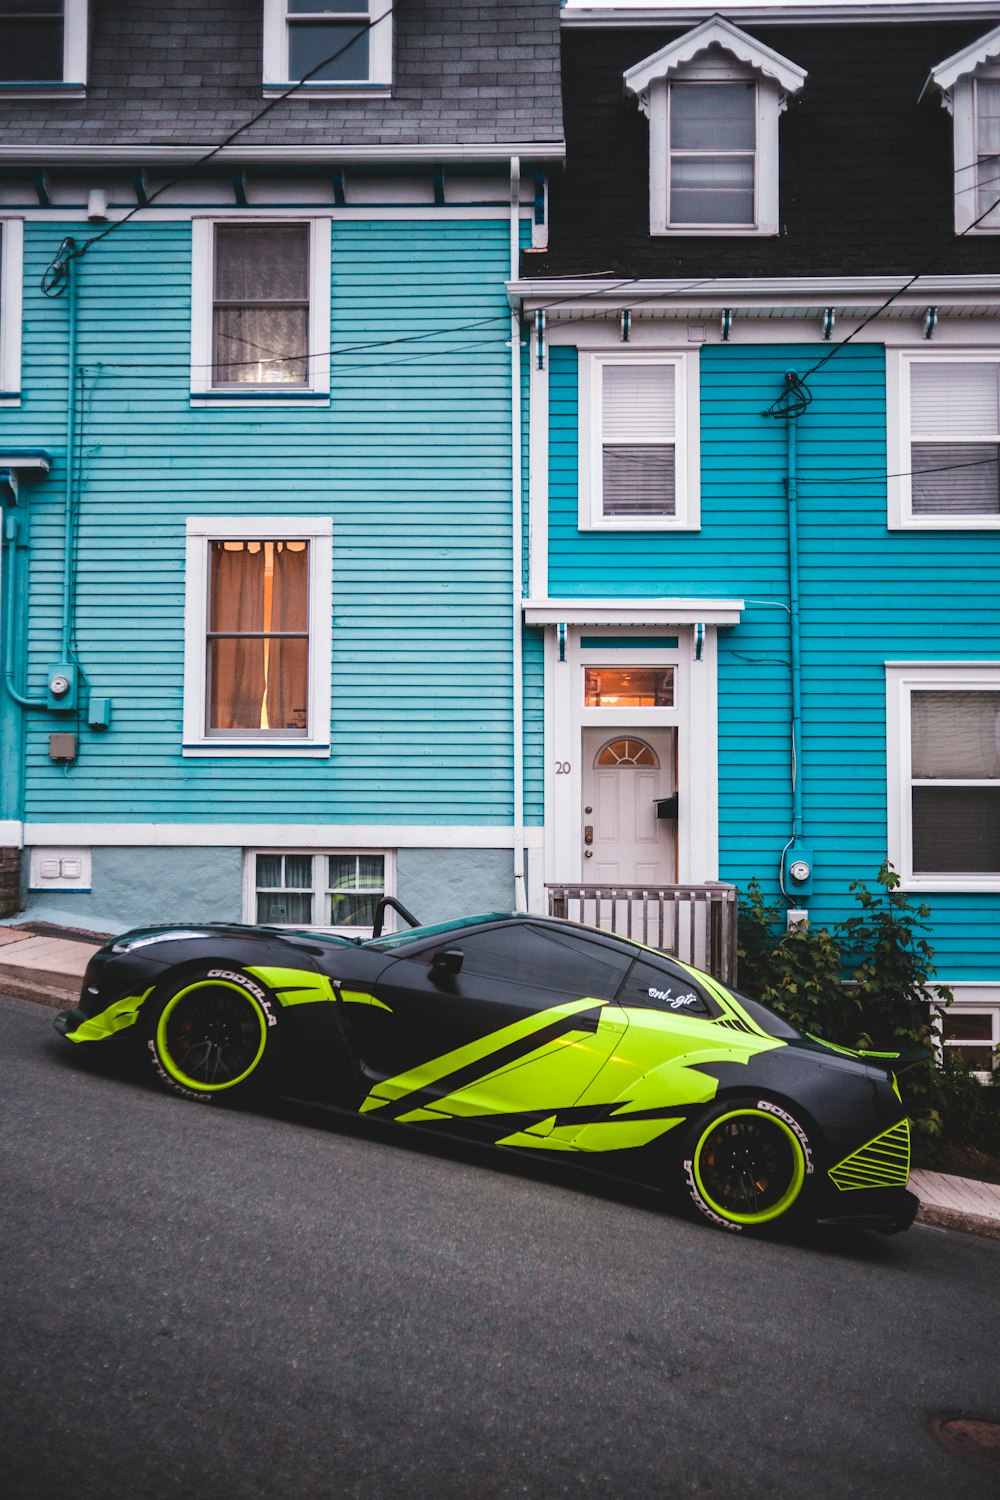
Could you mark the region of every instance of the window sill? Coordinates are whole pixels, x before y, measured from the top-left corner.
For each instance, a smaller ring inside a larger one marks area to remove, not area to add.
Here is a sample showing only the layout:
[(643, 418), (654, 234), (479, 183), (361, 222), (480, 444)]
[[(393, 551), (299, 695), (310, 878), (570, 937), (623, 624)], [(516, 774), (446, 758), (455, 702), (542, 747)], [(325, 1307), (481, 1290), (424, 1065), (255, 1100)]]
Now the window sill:
[(1000, 529), (1000, 515), (936, 515), (908, 515), (890, 519), (887, 526), (890, 531), (918, 532), (923, 531), (937, 532), (942, 531), (994, 531)]
[(255, 759), (275, 757), (284, 758), (330, 758), (331, 744), (300, 740), (254, 741), (250, 740), (238, 741), (220, 739), (219, 741), (200, 741), (182, 745), (182, 755), (186, 758), (251, 758)]
[(311, 406), (324, 408), (330, 405), (330, 391), (317, 389), (307, 390), (298, 389), (283, 391), (269, 386), (242, 390), (190, 390), (190, 403), (192, 407), (219, 407), (240, 408), (250, 405), (261, 407)]
[(899, 889), (905, 892), (946, 894), (951, 892), (962, 893), (979, 893), (1000, 895), (1000, 872), (995, 875), (957, 875), (953, 876), (939, 875), (910, 875), (901, 879)]
[(264, 84), (263, 93), (264, 98), (280, 98), (294, 89), (297, 98), (311, 98), (323, 100), (356, 99), (375, 99), (391, 97), (392, 84), (371, 82), (351, 82), (340, 84), (328, 82), (298, 82), (290, 80), (286, 82), (269, 81)]
[(81, 82), (56, 82), (30, 81), (20, 81), (0, 82), (0, 96), (11, 98), (43, 99), (62, 98), (86, 98), (86, 85)]
[(686, 518), (674, 518), (661, 520), (637, 519), (617, 519), (613, 520), (582, 518), (578, 522), (578, 529), (582, 532), (612, 533), (617, 532), (644, 532), (649, 533), (674, 532), (698, 533), (701, 529), (699, 521)]
[(780, 232), (777, 226), (765, 226), (757, 227), (735, 226), (699, 227), (650, 225), (650, 236), (655, 237), (715, 238), (720, 237), (777, 237)]

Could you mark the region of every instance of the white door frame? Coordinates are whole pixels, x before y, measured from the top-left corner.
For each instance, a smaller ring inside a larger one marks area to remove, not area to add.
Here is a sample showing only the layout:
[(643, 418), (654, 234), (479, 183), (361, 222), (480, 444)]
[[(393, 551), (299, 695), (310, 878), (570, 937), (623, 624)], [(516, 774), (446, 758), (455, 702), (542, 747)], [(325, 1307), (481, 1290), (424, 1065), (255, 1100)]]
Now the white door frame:
[[(642, 734), (644, 727), (677, 726), (677, 779), (679, 799), (677, 857), (679, 882), (695, 884), (718, 880), (718, 790), (717, 631), (714, 626), (674, 625), (644, 630), (628, 623), (617, 627), (566, 624), (545, 630), (545, 881), (551, 883), (585, 883), (581, 831), (583, 776), (582, 734), (584, 727), (597, 726)], [(588, 665), (675, 667), (674, 707), (654, 709), (589, 709), (584, 707), (584, 668)], [(677, 647), (616, 644), (616, 637), (634, 641), (644, 638), (677, 637)], [(607, 646), (590, 644), (606, 638)]]

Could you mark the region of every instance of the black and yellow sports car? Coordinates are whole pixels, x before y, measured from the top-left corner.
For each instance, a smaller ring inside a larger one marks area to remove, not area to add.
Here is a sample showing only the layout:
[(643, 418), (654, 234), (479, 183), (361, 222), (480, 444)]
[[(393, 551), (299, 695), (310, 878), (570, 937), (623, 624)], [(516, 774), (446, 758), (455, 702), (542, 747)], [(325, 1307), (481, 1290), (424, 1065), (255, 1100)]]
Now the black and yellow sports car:
[(250, 1098), (277, 1087), (292, 1094), (307, 1072), (343, 1107), (401, 1124), (472, 1135), (501, 1147), (552, 1155), (658, 1185), (682, 1184), (703, 1216), (729, 1231), (762, 1230), (799, 1216), (893, 1232), (909, 1227), (918, 1202), (908, 1191), (909, 1128), (889, 1058), (845, 1052), (803, 1035), (766, 1008), (677, 961), (623, 938), (560, 920), (521, 914), (473, 917), (360, 941), (313, 932), (232, 925), (134, 930), (105, 945), (89, 962), (78, 1006), (55, 1019), (56, 1030), (74, 1044), (132, 1037), (164, 1086), (189, 1099), (216, 1102)]

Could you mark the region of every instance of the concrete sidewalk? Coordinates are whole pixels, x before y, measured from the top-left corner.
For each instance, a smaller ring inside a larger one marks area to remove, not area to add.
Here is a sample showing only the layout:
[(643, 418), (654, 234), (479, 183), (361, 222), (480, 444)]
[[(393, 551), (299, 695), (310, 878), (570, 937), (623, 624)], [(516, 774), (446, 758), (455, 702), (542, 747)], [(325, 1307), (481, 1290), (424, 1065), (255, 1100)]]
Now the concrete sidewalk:
[[(0, 992), (60, 1009), (76, 1004), (88, 959), (101, 944), (101, 934), (61, 934), (54, 929), (40, 930), (42, 923), (32, 927), (0, 926)], [(960, 1230), (1000, 1240), (1000, 1185), (919, 1169), (911, 1172), (909, 1186), (921, 1200), (917, 1222)]]

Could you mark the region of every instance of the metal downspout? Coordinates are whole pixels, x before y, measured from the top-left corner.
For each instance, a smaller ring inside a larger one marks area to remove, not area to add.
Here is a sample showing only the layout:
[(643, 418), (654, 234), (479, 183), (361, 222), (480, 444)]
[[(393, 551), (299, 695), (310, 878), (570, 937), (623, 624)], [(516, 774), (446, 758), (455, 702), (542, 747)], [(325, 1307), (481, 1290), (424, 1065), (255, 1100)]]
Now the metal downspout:
[[(511, 416), (512, 548), (512, 639), (513, 863), (515, 910), (527, 911), (525, 871), (524, 818), (523, 671), (523, 506), (520, 319), (516, 310), (511, 313), (510, 330), (512, 411)], [(520, 264), (520, 158), (513, 155), (510, 162), (510, 274), (512, 282), (518, 280)]]
[(66, 258), (65, 271), (68, 288), (68, 340), (67, 359), (65, 519), (63, 574), (63, 601), (61, 643), (61, 661), (70, 661), (72, 633), (73, 558), (74, 554), (76, 497), (77, 387), (77, 277), (75, 269), (75, 242), (69, 240), (66, 247), (69, 252)]
[(793, 842), (802, 836), (802, 793), (799, 772), (801, 733), (801, 659), (799, 593), (798, 484), (797, 461), (797, 413), (793, 412), (786, 422), (787, 452), (788, 568), (789, 572), (791, 697), (792, 830)]

